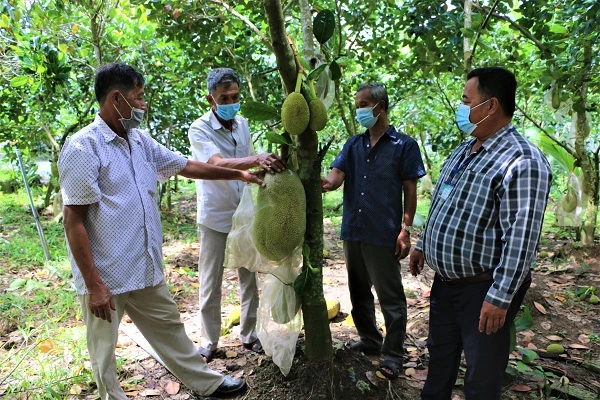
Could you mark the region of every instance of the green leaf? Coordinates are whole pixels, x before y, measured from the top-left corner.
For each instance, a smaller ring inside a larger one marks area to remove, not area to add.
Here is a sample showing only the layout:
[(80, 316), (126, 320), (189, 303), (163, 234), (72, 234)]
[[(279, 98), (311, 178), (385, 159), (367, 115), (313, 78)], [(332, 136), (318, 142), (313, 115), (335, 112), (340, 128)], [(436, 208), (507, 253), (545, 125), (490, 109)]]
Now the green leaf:
[(10, 284), (7, 290), (8, 291), (12, 291), (17, 290), (23, 287), (24, 287), (28, 280), (29, 279), (23, 278), (18, 278), (13, 281)]
[(66, 43), (60, 43), (58, 46), (59, 50), (63, 53), (66, 53), (68, 51), (68, 47)]
[(514, 320), (515, 327), (516, 331), (523, 331), (532, 327), (534, 324), (533, 318), (531, 314), (530, 310), (528, 306), (524, 306), (522, 315)]
[(568, 33), (568, 32), (567, 28), (562, 25), (555, 24), (550, 26), (550, 32), (556, 33), (559, 34), (563, 34)]
[(328, 64), (321, 64), (321, 65), (310, 72), (307, 77), (307, 80), (311, 80), (313, 81), (317, 80), (322, 72), (326, 69), (327, 65)]
[(511, 324), (510, 331), (510, 344), (509, 351), (511, 352), (515, 350), (516, 348), (516, 334), (515, 321), (513, 320)]
[(328, 10), (321, 10), (315, 17), (313, 21), (313, 33), (318, 42), (322, 44), (328, 41), (333, 35), (335, 28), (335, 17), (332, 11)]
[(551, 157), (567, 172), (572, 172), (575, 165), (575, 158), (564, 148), (558, 144), (542, 131), (536, 127), (530, 127), (525, 130), (526, 135), (531, 138), (532, 141), (547, 155)]
[(285, 138), (281, 135), (277, 134), (274, 132), (269, 130), (265, 134), (265, 136), (268, 142), (276, 144), (287, 144), (287, 142)]
[(337, 63), (336, 61), (332, 61), (330, 65), (331, 76), (332, 80), (336, 81), (340, 79), (342, 75), (340, 67)]
[(528, 349), (517, 348), (517, 349), (522, 355), (522, 362), (526, 364), (528, 364), (532, 361), (538, 358), (538, 356), (536, 352), (532, 350)]
[(13, 87), (19, 87), (25, 85), (29, 82), (29, 78), (28, 76), (20, 75), (22, 76), (17, 76), (11, 79), (10, 84)]
[(306, 269), (300, 273), (296, 279), (293, 284), (294, 290), (298, 296), (302, 297), (303, 294), (307, 283), (308, 281), (308, 269)]
[(28, 280), (24, 288), (25, 291), (31, 291), (44, 287), (48, 286), (48, 282), (44, 282), (36, 281), (31, 279), (29, 280)]
[(520, 372), (531, 371), (531, 368), (527, 365), (524, 363), (520, 361), (518, 361), (517, 364), (517, 370)]
[(247, 101), (242, 104), (241, 108), (241, 112), (246, 119), (254, 121), (279, 120), (280, 118), (278, 110), (274, 107), (270, 105), (259, 102), (251, 101)]

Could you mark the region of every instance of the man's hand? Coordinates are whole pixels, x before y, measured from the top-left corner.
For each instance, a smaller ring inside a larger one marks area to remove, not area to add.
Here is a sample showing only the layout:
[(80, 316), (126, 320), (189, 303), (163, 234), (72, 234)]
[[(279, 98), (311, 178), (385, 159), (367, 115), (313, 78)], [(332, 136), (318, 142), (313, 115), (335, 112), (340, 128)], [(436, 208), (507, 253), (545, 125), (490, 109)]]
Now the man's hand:
[(258, 166), (271, 173), (281, 172), (287, 168), (287, 165), (284, 159), (283, 159), (278, 155), (274, 153), (267, 153), (265, 154), (261, 154), (257, 156), (258, 160)]
[(410, 234), (406, 230), (402, 229), (396, 240), (395, 253), (396, 256), (399, 260), (407, 257), (410, 251), (411, 245), (410, 238)]
[(423, 268), (424, 264), (424, 256), (423, 252), (418, 250), (414, 250), (411, 254), (409, 264), (409, 268), (412, 275), (416, 277), (419, 273), (420, 274)]
[(321, 181), (322, 192), (324, 193), (329, 191), (333, 190), (333, 183), (331, 182), (326, 178), (322, 178)]
[(93, 291), (88, 288), (88, 307), (93, 315), (101, 319), (111, 322), (111, 310), (116, 310), (114, 302), (113, 297), (108, 288), (101, 282)]
[(481, 333), (485, 332), (485, 333), (489, 335), (496, 332), (504, 326), (507, 312), (507, 310), (496, 306), (486, 301), (484, 301), (481, 309), (478, 328)]
[(242, 175), (242, 179), (241, 180), (248, 183), (255, 183), (262, 187), (265, 184), (261, 178), (262, 176), (263, 178), (265, 173), (264, 170), (260, 170), (256, 171), (239, 171)]

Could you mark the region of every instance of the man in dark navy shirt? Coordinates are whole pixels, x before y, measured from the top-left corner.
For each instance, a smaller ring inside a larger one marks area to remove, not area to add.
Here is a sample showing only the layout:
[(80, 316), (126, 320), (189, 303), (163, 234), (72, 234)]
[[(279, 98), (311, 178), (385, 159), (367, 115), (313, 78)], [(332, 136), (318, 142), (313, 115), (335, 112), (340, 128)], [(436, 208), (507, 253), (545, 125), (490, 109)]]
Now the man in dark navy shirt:
[[(391, 379), (397, 378), (402, 361), (407, 318), (407, 306), (401, 278), (399, 261), (408, 255), (410, 248), (410, 234), (417, 203), (416, 189), (418, 180), (425, 172), (418, 144), (408, 136), (397, 132), (388, 120), (389, 99), (384, 85), (380, 83), (370, 83), (361, 85), (356, 94), (357, 121), (368, 130), (350, 138), (336, 158), (328, 175), (322, 182), (323, 191), (336, 190), (344, 181), (343, 214), (341, 238), (344, 242), (344, 252), (346, 261), (353, 319), (361, 340), (349, 346), (351, 350), (372, 354), (382, 353), (384, 358), (380, 368), (381, 373)], [(386, 324), (386, 341), (376, 326), (374, 300), (371, 289), (373, 285), (375, 288)]]

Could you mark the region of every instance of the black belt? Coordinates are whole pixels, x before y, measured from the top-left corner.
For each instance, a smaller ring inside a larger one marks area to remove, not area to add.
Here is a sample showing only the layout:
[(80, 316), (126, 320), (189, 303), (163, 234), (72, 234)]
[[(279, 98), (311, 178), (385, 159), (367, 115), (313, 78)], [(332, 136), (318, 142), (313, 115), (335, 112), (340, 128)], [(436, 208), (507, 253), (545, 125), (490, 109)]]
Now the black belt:
[(453, 279), (448, 279), (444, 278), (439, 274), (436, 275), (444, 282), (452, 286), (456, 286), (468, 284), (478, 283), (488, 281), (493, 281), (493, 274), (494, 270), (491, 269), (481, 273), (473, 276), (461, 278)]

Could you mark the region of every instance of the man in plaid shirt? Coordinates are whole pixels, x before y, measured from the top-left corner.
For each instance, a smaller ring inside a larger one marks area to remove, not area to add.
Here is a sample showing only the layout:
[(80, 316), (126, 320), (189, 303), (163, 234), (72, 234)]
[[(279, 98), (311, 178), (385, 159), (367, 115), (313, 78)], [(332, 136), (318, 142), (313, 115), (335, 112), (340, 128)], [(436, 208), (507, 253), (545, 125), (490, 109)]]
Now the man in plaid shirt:
[(466, 399), (499, 399), (504, 371), (508, 361), (510, 342), (510, 326), (531, 283), (530, 266), (535, 257), (552, 177), (548, 161), (538, 148), (520, 135), (511, 122), (515, 107), (516, 80), (511, 72), (497, 67), (475, 69), (469, 73), (456, 118), (459, 129), (474, 137), (460, 145), (444, 163), (433, 196), (428, 218), (420, 239), (410, 258), (411, 273), (415, 276), (421, 272), (425, 261), (436, 273), (432, 288), (428, 344), (430, 358), (428, 375), (422, 394), (422, 399), (449, 399), (458, 373), (461, 355), (464, 349), (467, 366), (464, 388)]

